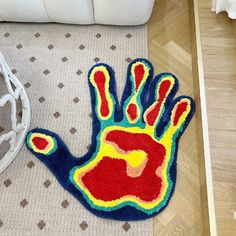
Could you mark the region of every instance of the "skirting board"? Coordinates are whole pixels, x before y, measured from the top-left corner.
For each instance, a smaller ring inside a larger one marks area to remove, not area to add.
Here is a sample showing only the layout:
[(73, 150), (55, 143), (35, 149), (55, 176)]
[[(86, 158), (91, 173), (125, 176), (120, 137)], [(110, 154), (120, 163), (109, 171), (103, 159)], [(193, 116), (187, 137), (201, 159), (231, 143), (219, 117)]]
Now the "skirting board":
[[(211, 156), (209, 138), (207, 111), (205, 89), (204, 69), (202, 53), (201, 42), (200, 28), (199, 15), (198, 0), (192, 0), (194, 1), (189, 0), (190, 19), (192, 20), (191, 25), (192, 42), (192, 46), (194, 66), (193, 70), (195, 79), (195, 91), (200, 93), (196, 96), (199, 96), (200, 108), (199, 115), (201, 115), (201, 119), (202, 123), (200, 124), (201, 128), (198, 132), (202, 132), (204, 152), (204, 170), (199, 172), (205, 173), (206, 189), (207, 190), (206, 195), (207, 199), (209, 224), (210, 230), (204, 229), (209, 232), (204, 234), (205, 235), (217, 236), (216, 219), (215, 208), (213, 187), (212, 174)], [(204, 198), (204, 192), (203, 195)]]

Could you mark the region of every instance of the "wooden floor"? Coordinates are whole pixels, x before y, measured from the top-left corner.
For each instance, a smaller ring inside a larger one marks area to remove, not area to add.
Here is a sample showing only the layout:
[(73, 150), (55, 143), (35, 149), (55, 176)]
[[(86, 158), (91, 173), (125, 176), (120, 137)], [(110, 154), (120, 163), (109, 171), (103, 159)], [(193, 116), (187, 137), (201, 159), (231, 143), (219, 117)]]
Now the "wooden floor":
[(236, 22), (229, 19), (226, 13), (221, 13), (217, 15), (210, 11), (211, 7), (211, 0), (200, 0), (199, 4), (200, 24), (202, 47), (206, 89), (206, 94), (208, 113), (211, 153), (213, 173), (213, 178), (216, 212), (218, 236), (231, 236), (236, 235), (236, 219), (233, 219), (233, 211), (236, 211)]
[[(168, 207), (160, 214), (154, 218), (154, 235), (162, 236), (173, 235), (182, 235), (191, 236), (206, 235), (203, 228), (204, 219), (202, 209), (200, 176), (199, 175), (199, 166), (203, 164), (198, 162), (204, 159), (201, 146), (202, 140), (197, 134), (198, 122), (199, 124), (198, 116), (194, 116), (189, 126), (181, 139), (178, 155), (177, 184), (175, 192)], [(165, 72), (171, 72), (175, 74), (179, 80), (180, 85), (179, 94), (188, 95), (194, 97), (192, 61), (188, 1), (186, 0), (157, 0), (153, 12), (152, 16), (148, 24), (149, 54), (149, 59), (153, 62), (156, 73)], [(199, 106), (199, 100), (195, 97), (198, 108)]]
[[(236, 235), (236, 221), (233, 217), (233, 213), (236, 209), (236, 90), (236, 22), (227, 18), (227, 13), (222, 13), (216, 16), (211, 10), (211, 0), (199, 0), (199, 12), (203, 57), (209, 127), (214, 189), (217, 223), (218, 236), (231, 236)], [(197, 99), (193, 87), (193, 78), (189, 14), (187, 0), (157, 0), (155, 6), (151, 19), (148, 25), (149, 51), (149, 57), (152, 61), (157, 73), (165, 71), (170, 71), (178, 76), (180, 83), (180, 94), (185, 94), (193, 96)], [(204, 221), (202, 207), (200, 188), (202, 188), (199, 178), (201, 163), (201, 157), (202, 153), (199, 149), (199, 141), (196, 136), (197, 130), (198, 118), (196, 113), (195, 119), (191, 123), (186, 132), (182, 138), (178, 158), (178, 173), (177, 186), (175, 194), (166, 210), (154, 219), (154, 235), (208, 235), (203, 230)]]

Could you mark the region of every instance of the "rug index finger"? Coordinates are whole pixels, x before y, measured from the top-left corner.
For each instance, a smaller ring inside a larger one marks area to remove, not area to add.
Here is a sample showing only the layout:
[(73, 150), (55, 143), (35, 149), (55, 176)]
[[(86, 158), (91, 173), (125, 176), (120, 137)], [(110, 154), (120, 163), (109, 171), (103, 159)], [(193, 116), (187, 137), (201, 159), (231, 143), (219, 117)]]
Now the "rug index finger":
[(127, 79), (130, 85), (129, 88), (130, 92), (129, 90), (128, 92), (130, 96), (127, 98), (125, 103), (124, 104), (124, 113), (130, 123), (135, 123), (141, 117), (142, 111), (142, 101), (141, 97), (144, 92), (145, 94), (145, 87), (150, 81), (151, 78), (153, 73), (153, 69), (152, 66), (149, 61), (148, 61), (144, 59), (137, 59), (132, 62), (131, 63), (128, 69), (128, 77)]
[(92, 98), (94, 109), (98, 118), (102, 120), (106, 120), (112, 117), (114, 110), (114, 106), (115, 100), (110, 91), (111, 82), (113, 74), (112, 70), (108, 65), (104, 64), (98, 64), (92, 68), (89, 74), (89, 82), (94, 92), (92, 95), (95, 98)]

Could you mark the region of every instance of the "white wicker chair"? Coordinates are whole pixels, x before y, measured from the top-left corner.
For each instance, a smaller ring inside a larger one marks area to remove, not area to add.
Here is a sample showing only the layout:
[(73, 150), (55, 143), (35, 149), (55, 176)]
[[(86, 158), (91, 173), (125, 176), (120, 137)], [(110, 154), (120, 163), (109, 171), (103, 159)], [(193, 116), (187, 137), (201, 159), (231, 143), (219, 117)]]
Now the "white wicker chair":
[[(7, 93), (0, 97), (0, 108), (6, 106), (9, 102), (11, 107), (9, 117), (11, 125), (11, 131), (5, 131), (0, 137), (0, 146), (5, 142), (9, 142), (9, 148), (0, 160), (0, 173), (7, 168), (9, 164), (13, 161), (20, 150), (24, 142), (25, 137), (29, 127), (30, 121), (30, 106), (28, 97), (24, 88), (18, 79), (13, 75), (2, 54), (0, 52), (0, 73), (4, 79), (4, 83), (6, 87)], [(21, 122), (17, 121), (17, 114), (16, 103), (18, 99), (21, 103), (22, 115)]]

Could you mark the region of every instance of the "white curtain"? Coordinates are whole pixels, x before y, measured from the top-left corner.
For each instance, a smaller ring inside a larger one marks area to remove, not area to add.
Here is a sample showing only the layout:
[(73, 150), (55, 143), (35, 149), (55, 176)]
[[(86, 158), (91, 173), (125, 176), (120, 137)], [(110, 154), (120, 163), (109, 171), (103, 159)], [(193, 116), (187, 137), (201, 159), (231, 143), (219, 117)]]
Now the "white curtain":
[(213, 10), (217, 12), (215, 13), (218, 13), (222, 11), (226, 11), (228, 12), (228, 16), (233, 19), (236, 19), (236, 0), (212, 0), (213, 2)]

